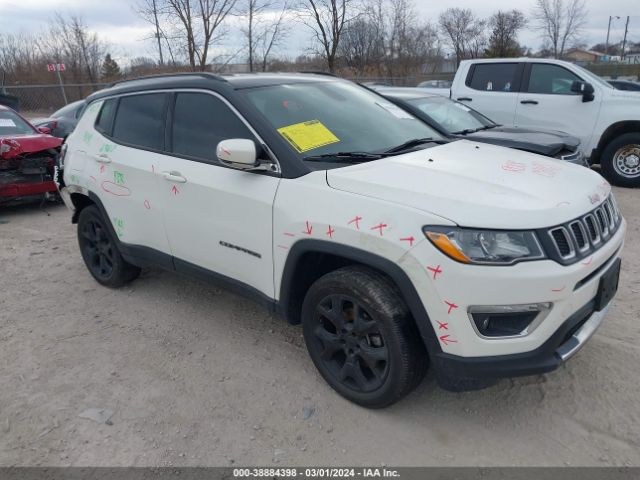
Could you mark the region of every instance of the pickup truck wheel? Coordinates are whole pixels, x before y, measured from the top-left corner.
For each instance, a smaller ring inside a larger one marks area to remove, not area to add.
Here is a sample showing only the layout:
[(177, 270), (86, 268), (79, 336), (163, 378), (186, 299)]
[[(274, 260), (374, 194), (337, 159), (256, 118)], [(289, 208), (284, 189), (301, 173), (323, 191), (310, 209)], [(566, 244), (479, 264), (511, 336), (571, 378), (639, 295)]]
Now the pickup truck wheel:
[(366, 407), (381, 408), (396, 402), (418, 385), (427, 370), (428, 357), (409, 311), (393, 285), (384, 277), (375, 271), (364, 267), (345, 267), (324, 275), (312, 285), (306, 295), (302, 309), (303, 335), (312, 360), (320, 373), (333, 389), (351, 401)]
[(640, 186), (640, 133), (627, 133), (616, 138), (606, 146), (602, 153), (601, 164), (603, 175), (612, 183), (619, 186), (628, 187), (635, 187)]
[(119, 287), (135, 279), (140, 273), (140, 268), (126, 262), (118, 250), (116, 243), (106, 225), (97, 207), (91, 205), (82, 210), (78, 219), (78, 240), (83, 259), (90, 273), (100, 284), (111, 287)]

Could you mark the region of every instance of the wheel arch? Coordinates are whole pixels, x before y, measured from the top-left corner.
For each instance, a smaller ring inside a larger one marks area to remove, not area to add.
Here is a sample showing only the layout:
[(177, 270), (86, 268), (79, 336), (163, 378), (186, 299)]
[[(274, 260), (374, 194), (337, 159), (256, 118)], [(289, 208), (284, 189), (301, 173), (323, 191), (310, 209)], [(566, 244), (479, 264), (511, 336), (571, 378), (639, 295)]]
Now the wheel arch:
[(610, 142), (619, 136), (628, 133), (640, 133), (640, 120), (630, 121), (622, 121), (614, 123), (605, 130), (601, 136), (597, 146), (590, 160), (590, 163), (600, 163), (603, 151)]
[(425, 308), (408, 276), (398, 264), (390, 260), (370, 252), (353, 247), (315, 239), (298, 240), (291, 248), (283, 269), (278, 306), (279, 313), (291, 324), (299, 324), (301, 320), (301, 310), (304, 297), (312, 283), (325, 274), (338, 268), (350, 265), (362, 265), (373, 269), (386, 277), (398, 290), (401, 297), (405, 302), (411, 313), (425, 345), (431, 354), (442, 351)]

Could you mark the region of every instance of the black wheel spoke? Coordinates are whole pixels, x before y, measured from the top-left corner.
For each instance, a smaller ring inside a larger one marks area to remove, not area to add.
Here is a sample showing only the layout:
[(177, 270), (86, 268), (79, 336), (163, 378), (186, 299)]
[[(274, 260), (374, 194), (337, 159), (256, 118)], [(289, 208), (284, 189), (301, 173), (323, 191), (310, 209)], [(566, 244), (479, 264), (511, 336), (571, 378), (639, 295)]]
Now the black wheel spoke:
[(324, 349), (321, 354), (321, 357), (325, 360), (330, 360), (336, 352), (342, 349), (339, 336), (329, 332), (320, 325), (318, 325), (315, 330), (315, 334), (321, 341), (323, 345)]
[(388, 351), (386, 347), (377, 347), (361, 346), (359, 353), (359, 356), (371, 371), (376, 374), (379, 373), (380, 365), (384, 361), (385, 365), (388, 357)]
[(354, 298), (344, 295), (335, 294), (327, 297), (316, 305), (316, 324), (313, 330), (315, 348), (319, 359), (336, 380), (353, 390), (361, 392), (369, 392), (378, 388), (385, 382), (389, 361), (389, 352), (384, 340), (379, 322), (372, 317), (363, 305)]

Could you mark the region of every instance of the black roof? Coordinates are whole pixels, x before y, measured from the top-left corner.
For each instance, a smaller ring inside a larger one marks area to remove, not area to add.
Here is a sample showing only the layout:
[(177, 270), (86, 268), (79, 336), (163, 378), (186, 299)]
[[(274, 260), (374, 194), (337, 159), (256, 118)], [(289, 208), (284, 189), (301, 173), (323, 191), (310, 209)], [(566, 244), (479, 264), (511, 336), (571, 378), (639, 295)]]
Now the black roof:
[(108, 96), (139, 91), (178, 88), (202, 88), (218, 90), (230, 89), (235, 90), (274, 85), (300, 83), (311, 83), (336, 81), (341, 79), (330, 74), (318, 73), (259, 73), (220, 75), (204, 72), (195, 72), (191, 73), (180, 73), (155, 75), (117, 82), (87, 97), (88, 102)]

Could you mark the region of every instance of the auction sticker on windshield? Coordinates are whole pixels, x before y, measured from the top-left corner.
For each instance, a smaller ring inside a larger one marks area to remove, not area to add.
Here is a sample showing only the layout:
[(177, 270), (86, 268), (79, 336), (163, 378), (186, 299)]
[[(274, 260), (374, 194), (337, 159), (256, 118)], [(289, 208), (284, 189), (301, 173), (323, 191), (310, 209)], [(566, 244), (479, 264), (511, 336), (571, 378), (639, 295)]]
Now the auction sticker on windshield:
[(295, 148), (298, 153), (302, 153), (310, 150), (331, 144), (336, 143), (340, 141), (331, 131), (318, 120), (311, 120), (304, 122), (295, 124), (280, 128), (277, 131)]
[(14, 127), (16, 126), (15, 122), (11, 119), (0, 119), (0, 127)]

